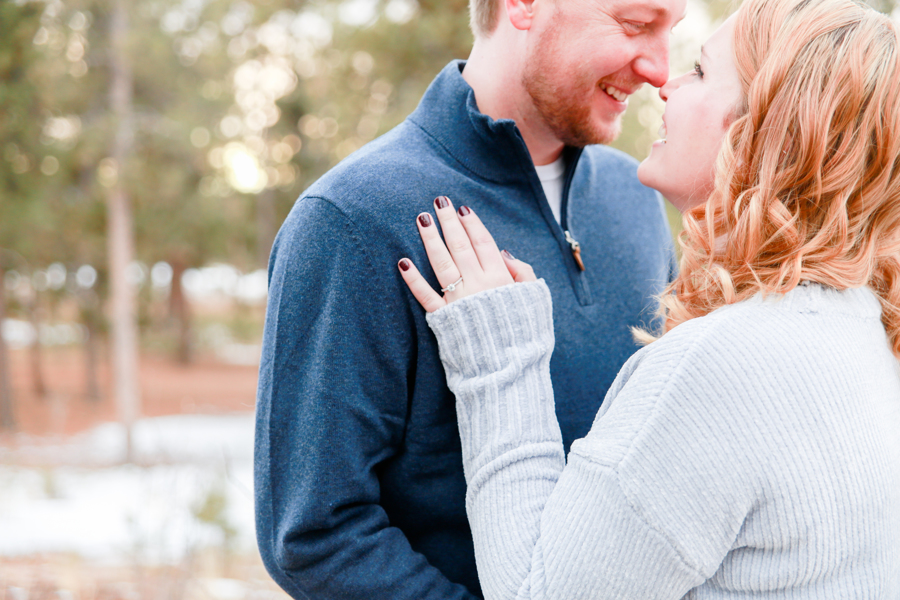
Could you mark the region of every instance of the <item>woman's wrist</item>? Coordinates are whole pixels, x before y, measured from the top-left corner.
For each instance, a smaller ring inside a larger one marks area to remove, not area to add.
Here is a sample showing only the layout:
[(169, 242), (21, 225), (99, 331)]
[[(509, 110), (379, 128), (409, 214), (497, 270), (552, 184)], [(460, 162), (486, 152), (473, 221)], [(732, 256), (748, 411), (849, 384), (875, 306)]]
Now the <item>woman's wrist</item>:
[(529, 348), (529, 352), (538, 353), (529, 360), (535, 360), (541, 355), (551, 353), (554, 345), (552, 302), (549, 289), (543, 279), (532, 282), (517, 283), (487, 290), (462, 298), (426, 316), (426, 320), (438, 339), (441, 355), (450, 378), (452, 373), (464, 378), (482, 376), (489, 372), (505, 369), (522, 358), (522, 348)]

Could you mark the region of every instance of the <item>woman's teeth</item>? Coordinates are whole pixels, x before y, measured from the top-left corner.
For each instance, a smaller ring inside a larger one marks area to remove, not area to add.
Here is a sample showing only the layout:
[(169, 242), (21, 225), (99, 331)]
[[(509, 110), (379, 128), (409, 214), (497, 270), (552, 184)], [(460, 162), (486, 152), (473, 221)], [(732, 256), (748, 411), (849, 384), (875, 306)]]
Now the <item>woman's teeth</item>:
[(600, 84), (601, 89), (615, 99), (620, 102), (626, 102), (628, 98), (628, 94), (611, 86), (607, 86), (606, 84)]

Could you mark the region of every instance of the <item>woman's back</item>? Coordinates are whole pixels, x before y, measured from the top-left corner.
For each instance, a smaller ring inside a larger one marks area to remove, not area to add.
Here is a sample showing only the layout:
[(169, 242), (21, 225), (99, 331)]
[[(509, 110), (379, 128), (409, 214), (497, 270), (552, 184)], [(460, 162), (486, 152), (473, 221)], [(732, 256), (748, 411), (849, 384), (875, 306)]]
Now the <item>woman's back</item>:
[[(590, 435), (573, 445), (570, 464), (578, 457), (614, 476), (627, 504), (705, 581), (691, 592), (690, 598), (731, 598), (782, 589), (778, 597), (819, 598), (897, 598), (900, 594), (900, 449), (900, 369), (885, 336), (879, 300), (866, 288), (838, 292), (818, 285), (802, 285), (785, 296), (756, 297), (683, 324), (632, 358), (609, 395)], [(610, 539), (599, 527), (592, 534), (596, 540)], [(630, 543), (619, 538), (612, 545)]]

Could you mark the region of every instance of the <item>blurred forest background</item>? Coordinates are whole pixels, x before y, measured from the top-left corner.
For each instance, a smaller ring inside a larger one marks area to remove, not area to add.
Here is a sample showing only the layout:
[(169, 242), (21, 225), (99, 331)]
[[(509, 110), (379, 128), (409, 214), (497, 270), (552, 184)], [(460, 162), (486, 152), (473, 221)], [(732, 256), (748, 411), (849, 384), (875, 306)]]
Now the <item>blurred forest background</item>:
[[(471, 43), (466, 0), (31, 0), (0, 0), (0, 442), (0, 446), (39, 444), (35, 436), (71, 434), (109, 418), (123, 423), (124, 440), (104, 460), (108, 463), (141, 462), (132, 430), (143, 417), (215, 407), (251, 413), (266, 294), (265, 267), (273, 238), (298, 195), (321, 174), (358, 148), (399, 123), (415, 106), (431, 79), (450, 59), (467, 57)], [(690, 1), (688, 19), (674, 31), (672, 73), (690, 69), (704, 39), (734, 4), (728, 0)], [(656, 137), (663, 106), (654, 89), (647, 87), (631, 99), (622, 136), (614, 145), (641, 160)], [(208, 492), (192, 510), (220, 528), (225, 541), (229, 531)], [(894, 0), (872, 0), (881, 11), (895, 11)], [(674, 231), (678, 230), (678, 215), (670, 211)], [(18, 455), (0, 453), (7, 464)]]

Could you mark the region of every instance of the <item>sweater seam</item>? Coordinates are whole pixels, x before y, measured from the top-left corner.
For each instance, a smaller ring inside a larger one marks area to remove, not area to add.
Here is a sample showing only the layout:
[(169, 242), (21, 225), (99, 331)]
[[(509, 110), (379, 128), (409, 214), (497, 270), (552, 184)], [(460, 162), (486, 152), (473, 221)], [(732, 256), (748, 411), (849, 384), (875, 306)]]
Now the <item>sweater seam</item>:
[[(298, 203), (307, 200), (318, 200), (325, 203), (341, 216), (345, 220), (348, 233), (353, 242), (360, 250), (371, 273), (375, 272), (374, 267), (368, 254), (363, 248), (356, 232), (356, 223), (330, 199), (319, 195), (310, 195), (299, 198)], [(293, 568), (279, 556), (277, 552), (273, 552), (273, 557), (287, 580), (291, 582), (293, 590), (304, 599), (310, 599), (307, 588), (302, 578), (298, 576)], [(275, 518), (269, 518), (267, 524), (270, 534), (270, 539), (275, 540), (277, 536), (275, 530)], [(275, 515), (274, 496), (269, 494), (268, 501), (269, 515)], [(273, 423), (270, 417), (267, 428), (267, 444), (271, 444)], [(403, 438), (400, 443), (405, 441), (408, 418), (404, 427)], [(267, 452), (271, 469), (271, 454)]]
[[(311, 200), (318, 200), (327, 204), (345, 220), (348, 234), (364, 259), (370, 271), (370, 276), (373, 280), (377, 280), (377, 272), (370, 256), (366, 249), (365, 245), (361, 243), (358, 233), (359, 227), (354, 219), (345, 211), (329, 198), (321, 195), (304, 196), (298, 201)], [(406, 407), (404, 417), (403, 435), (398, 441), (398, 446), (405, 446), (410, 421), (409, 417), (411, 409), (410, 402), (410, 396), (407, 389)], [(418, 346), (418, 336), (414, 326), (412, 332), (414, 347)]]
[(692, 352), (711, 327), (714, 325), (714, 321), (710, 320), (703, 324), (702, 331), (691, 340), (687, 349), (678, 356), (678, 361), (671, 369), (665, 380), (660, 383), (660, 391), (654, 394), (655, 398), (652, 409), (635, 432), (620, 459), (613, 465), (604, 464), (596, 460), (592, 456), (577, 452), (579, 456), (602, 468), (612, 471), (615, 476), (616, 482), (624, 497), (628, 506), (640, 519), (646, 526), (661, 536), (686, 566), (701, 576), (705, 577), (700, 569), (686, 556), (674, 542), (670, 534), (652, 523), (644, 511), (639, 508), (636, 501), (624, 486), (619, 470), (622, 462), (632, 454), (636, 440), (644, 430), (648, 421), (659, 414), (659, 406), (665, 392), (668, 388), (668, 384), (684, 363), (688, 354)]
[(636, 507), (628, 493), (623, 486), (618, 470), (610, 466), (601, 464), (594, 462), (599, 467), (611, 471), (615, 478), (616, 484), (625, 499), (627, 506), (634, 514), (646, 527), (659, 535), (677, 556), (683, 565), (695, 573), (700, 577), (707, 578), (699, 568), (695, 566), (691, 560), (683, 554), (679, 547), (672, 542), (671, 536), (649, 521), (642, 512)]
[(348, 214), (329, 198), (319, 195), (302, 196), (301, 200), (319, 200), (326, 203), (345, 219), (348, 231), (355, 245), (365, 259), (371, 275), (374, 279), (377, 273), (365, 246), (361, 242), (357, 233), (359, 228), (355, 221)]

